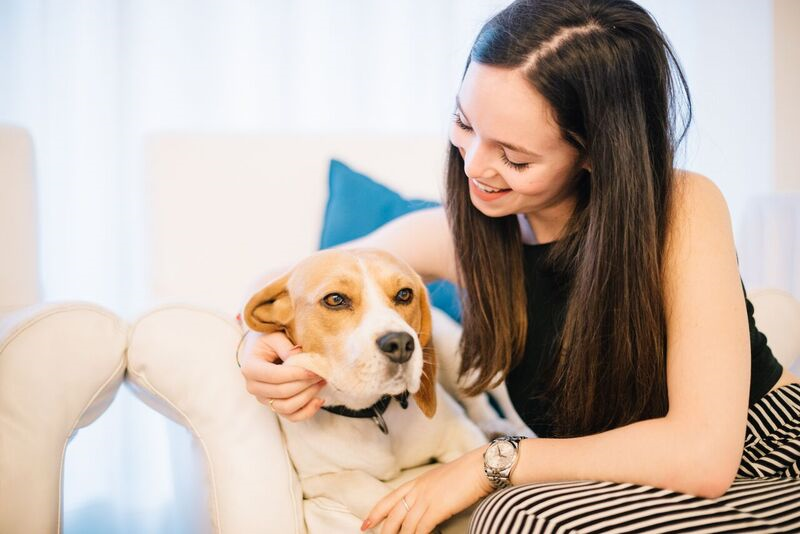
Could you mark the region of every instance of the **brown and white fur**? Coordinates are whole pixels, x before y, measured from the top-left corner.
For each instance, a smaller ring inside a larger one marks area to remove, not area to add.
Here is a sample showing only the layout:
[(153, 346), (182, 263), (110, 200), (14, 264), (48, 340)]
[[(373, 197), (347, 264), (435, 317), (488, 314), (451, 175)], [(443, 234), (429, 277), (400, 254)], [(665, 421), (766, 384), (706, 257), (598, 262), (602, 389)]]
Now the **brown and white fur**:
[[(487, 442), (487, 437), (437, 381), (437, 352), (433, 345), (433, 320), (426, 289), (419, 275), (394, 255), (375, 249), (332, 249), (313, 254), (251, 297), (242, 314), (249, 328), (262, 332), (282, 331), (304, 351), (288, 358), (284, 364), (301, 366), (326, 379), (327, 384), (318, 395), (328, 407), (342, 405), (354, 410), (370, 407), (385, 395), (411, 394), (407, 410), (393, 399), (383, 415), (389, 433), (384, 435), (373, 420), (352, 418), (320, 410), (311, 418), (296, 423), (279, 418), (290, 455), (301, 482), (305, 498), (326, 497), (339, 503), (362, 520), (377, 500), (394, 487), (388, 484), (405, 470), (438, 461), (446, 463)], [(498, 390), (501, 407), (511, 416), (509, 421), (499, 419), (484, 397), (460, 399), (488, 431), (533, 434), (516, 415), (504, 389)], [(457, 355), (458, 325), (440, 312), (436, 325), (449, 331), (450, 346), (437, 348), (450, 359), (441, 368), (450, 393), (460, 396), (457, 386), (458, 366)], [(403, 342), (386, 344), (386, 335)]]

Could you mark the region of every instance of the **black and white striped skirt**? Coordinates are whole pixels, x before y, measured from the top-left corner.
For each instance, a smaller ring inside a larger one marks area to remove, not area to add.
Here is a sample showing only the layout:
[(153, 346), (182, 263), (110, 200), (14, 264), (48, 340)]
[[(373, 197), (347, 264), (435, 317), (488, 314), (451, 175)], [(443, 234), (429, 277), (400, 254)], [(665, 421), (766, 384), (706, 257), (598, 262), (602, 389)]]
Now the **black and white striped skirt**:
[(675, 533), (679, 532), (714, 533), (745, 532), (773, 533), (800, 532), (800, 383), (792, 383), (769, 392), (749, 409), (743, 458), (733, 484), (723, 496), (715, 499), (708, 499), (643, 485), (593, 481), (577, 481), (530, 484), (510, 487), (490, 495), (479, 504), (471, 518), (469, 534), (528, 533), (559, 534), (618, 533)]

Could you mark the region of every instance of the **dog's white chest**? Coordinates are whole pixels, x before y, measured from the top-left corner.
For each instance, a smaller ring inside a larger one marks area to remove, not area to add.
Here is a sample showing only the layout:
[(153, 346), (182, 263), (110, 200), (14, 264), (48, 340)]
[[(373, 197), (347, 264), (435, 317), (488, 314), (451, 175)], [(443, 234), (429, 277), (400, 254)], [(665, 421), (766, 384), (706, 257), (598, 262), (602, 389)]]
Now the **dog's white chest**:
[[(321, 410), (310, 420), (295, 423), (281, 420), (281, 424), (287, 440), (287, 447), (298, 474), (302, 478), (313, 476), (334, 471), (351, 469), (364, 471), (381, 480), (389, 480), (398, 475), (402, 467), (398, 461), (393, 442), (396, 437), (393, 432), (400, 432), (403, 428), (391, 413), (395, 407), (391, 406), (383, 415), (389, 426), (389, 434), (383, 434), (373, 420), (366, 418), (350, 418), (334, 414)], [(408, 418), (403, 418), (403, 424), (408, 424)], [(393, 430), (391, 422), (395, 423)]]
[(287, 441), (287, 447), (298, 474), (302, 478), (343, 470), (361, 470), (385, 482), (396, 477), (402, 470), (430, 463), (433, 459), (448, 461), (484, 443), (486, 439), (479, 429), (464, 416), (462, 408), (437, 384), (439, 406), (433, 419), (427, 419), (411, 397), (407, 409), (402, 409), (398, 403), (393, 401), (383, 415), (389, 432), (385, 435), (371, 419), (348, 418), (321, 410), (310, 420), (294, 423), (280, 419)]

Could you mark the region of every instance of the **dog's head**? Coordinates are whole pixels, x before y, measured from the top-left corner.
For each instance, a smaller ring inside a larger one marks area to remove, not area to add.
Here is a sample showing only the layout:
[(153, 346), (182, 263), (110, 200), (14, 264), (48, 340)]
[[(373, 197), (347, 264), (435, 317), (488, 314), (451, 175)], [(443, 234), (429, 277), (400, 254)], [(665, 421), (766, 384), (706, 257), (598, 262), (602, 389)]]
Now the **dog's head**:
[(366, 408), (386, 394), (394, 395), (410, 391), (426, 417), (432, 417), (436, 409), (436, 360), (431, 337), (431, 315), (427, 291), (419, 275), (404, 262), (384, 251), (374, 249), (323, 250), (300, 262), (290, 271), (272, 282), (252, 297), (245, 306), (243, 317), (249, 327), (263, 333), (282, 331), (296, 344), (301, 345), (307, 366), (325, 378), (332, 389), (330, 401), (356, 409)]

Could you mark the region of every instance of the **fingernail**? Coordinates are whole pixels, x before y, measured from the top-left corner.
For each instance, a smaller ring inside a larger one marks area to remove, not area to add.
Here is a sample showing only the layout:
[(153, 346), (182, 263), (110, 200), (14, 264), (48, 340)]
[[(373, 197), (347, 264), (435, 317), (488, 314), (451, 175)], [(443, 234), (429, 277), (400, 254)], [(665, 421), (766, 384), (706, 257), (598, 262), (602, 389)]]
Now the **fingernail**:
[(317, 402), (318, 406), (320, 407), (324, 405), (325, 401), (324, 399), (319, 399), (318, 397)]
[(327, 384), (327, 381), (324, 379), (322, 379), (318, 381), (317, 384), (323, 386)]
[(363, 531), (369, 528), (370, 526), (370, 522), (369, 520), (365, 520), (362, 524), (361, 529)]

